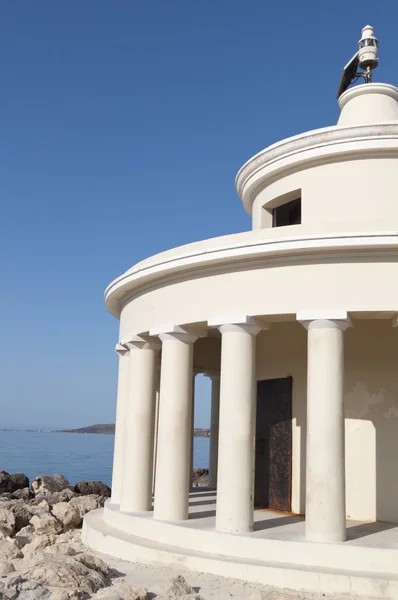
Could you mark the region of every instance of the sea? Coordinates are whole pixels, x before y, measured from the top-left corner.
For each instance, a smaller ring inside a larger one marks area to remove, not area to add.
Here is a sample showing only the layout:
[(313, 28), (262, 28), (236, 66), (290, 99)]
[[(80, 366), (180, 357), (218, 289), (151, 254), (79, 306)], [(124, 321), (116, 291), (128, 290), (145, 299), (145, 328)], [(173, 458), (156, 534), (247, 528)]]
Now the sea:
[[(20, 431), (0, 431), (0, 469), (12, 473), (24, 473), (31, 481), (38, 475), (63, 474), (68, 480), (72, 486), (79, 481), (100, 480), (111, 487), (114, 436), (103, 434), (85, 434)], [(209, 438), (201, 437), (194, 437), (194, 468), (207, 468), (209, 461)]]

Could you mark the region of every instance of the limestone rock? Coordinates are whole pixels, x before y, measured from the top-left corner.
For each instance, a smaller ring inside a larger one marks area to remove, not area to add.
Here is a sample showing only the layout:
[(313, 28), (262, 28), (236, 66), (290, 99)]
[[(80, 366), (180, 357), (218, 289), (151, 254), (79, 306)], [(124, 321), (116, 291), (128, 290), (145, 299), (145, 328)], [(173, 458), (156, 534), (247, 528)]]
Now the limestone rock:
[(75, 560), (79, 562), (89, 569), (93, 570), (101, 574), (105, 577), (110, 578), (116, 575), (116, 574), (104, 561), (97, 557), (89, 553), (83, 553), (76, 556)]
[(29, 567), (22, 573), (22, 577), (29, 580), (36, 581), (45, 586), (49, 586), (61, 588), (65, 588), (70, 591), (77, 590), (91, 594), (111, 584), (109, 579), (100, 573), (88, 568), (81, 563), (72, 558), (64, 558), (60, 559), (51, 557), (41, 561), (33, 566)]
[(103, 589), (98, 591), (95, 595), (91, 596), (91, 600), (125, 600), (126, 596), (125, 597), (125, 593), (120, 590), (105, 588)]
[(192, 482), (192, 486), (195, 487), (208, 487), (208, 483), (209, 469), (199, 468), (197, 469), (193, 469)]
[(3, 560), (1, 560), (0, 563), (0, 577), (3, 577), (15, 571), (15, 567), (14, 566), (11, 562)]
[(24, 527), (15, 535), (15, 539), (17, 540), (19, 546), (22, 548), (27, 544), (32, 542), (34, 535), (34, 529), (33, 525), (29, 524), (28, 525)]
[(2, 559), (15, 559), (22, 558), (22, 553), (17, 540), (8, 537), (0, 540), (0, 555)]
[(172, 579), (171, 586), (165, 595), (172, 596), (177, 596), (179, 597), (185, 595), (191, 595), (195, 593), (191, 586), (188, 583), (183, 576), (179, 575), (177, 577)]
[(0, 494), (6, 493), (8, 492), (12, 492), (12, 485), (10, 477), (11, 477), (9, 473), (5, 471), (1, 470), (0, 471)]
[(13, 492), (12, 494), (12, 498), (15, 499), (29, 500), (33, 498), (34, 494), (31, 488), (27, 487), (23, 488), (20, 488)]
[(51, 493), (52, 492), (59, 492), (65, 489), (69, 488), (69, 482), (64, 476), (59, 474), (49, 476), (45, 475), (40, 475), (35, 478), (32, 483), (32, 488), (34, 491), (35, 495)]
[(100, 496), (92, 495), (86, 496), (78, 496), (74, 498), (70, 501), (70, 504), (78, 508), (81, 519), (86, 514), (92, 510), (100, 508), (104, 505), (105, 498)]
[[(105, 588), (98, 591), (93, 597), (92, 595), (92, 600), (148, 600), (150, 597), (146, 588), (137, 588), (133, 586), (129, 586), (118, 589), (110, 588)], [(190, 596), (190, 600), (193, 600), (194, 597)]]
[(55, 537), (55, 543), (45, 548), (44, 553), (48, 555), (49, 554), (57, 556), (73, 556), (86, 551), (86, 549), (81, 540), (81, 531), (70, 529), (65, 532)]
[(58, 520), (62, 524), (64, 528), (73, 528), (77, 527), (81, 524), (82, 520), (79, 509), (76, 505), (74, 505), (69, 502), (61, 502), (54, 505), (52, 509), (52, 513)]
[(42, 551), (49, 546), (55, 543), (56, 536), (53, 534), (44, 534), (42, 535), (35, 535), (30, 542), (23, 546), (22, 550), (24, 557), (35, 555), (38, 551)]
[(126, 595), (124, 595), (124, 600), (148, 600), (149, 596), (148, 594), (148, 590), (145, 588), (130, 588), (126, 590)]
[(249, 600), (299, 600), (303, 596), (298, 596), (294, 594), (288, 594), (282, 593), (278, 591), (266, 592), (268, 593), (264, 592), (257, 590), (250, 595)]
[[(178, 600), (205, 600), (200, 594), (196, 594), (194, 591), (192, 594), (184, 594), (177, 596), (168, 594), (160, 596), (157, 596), (157, 600), (174, 600), (178, 597)], [(217, 594), (217, 600), (221, 600), (221, 595), (220, 598)]]
[(16, 525), (16, 521), (13, 512), (3, 505), (4, 506), (0, 506), (0, 529), (5, 536), (11, 536), (15, 533)]
[(51, 593), (51, 600), (85, 600), (89, 598), (95, 597), (83, 592), (76, 590), (68, 591), (68, 590), (57, 588), (59, 589), (52, 588)]
[(34, 515), (30, 520), (30, 522), (33, 526), (36, 532), (40, 534), (54, 534), (58, 533), (62, 530), (62, 526), (60, 522), (52, 515), (48, 513), (44, 513), (39, 515)]
[(107, 485), (100, 481), (81, 481), (76, 484), (74, 488), (75, 492), (82, 495), (96, 495), (103, 496), (107, 498), (111, 496), (111, 489)]
[(12, 491), (14, 492), (21, 489), (28, 488), (29, 488), (29, 480), (27, 476), (25, 474), (21, 473), (16, 473), (18, 474), (11, 474), (10, 476), (10, 480), (12, 484)]
[(51, 598), (51, 593), (49, 590), (38, 583), (33, 581), (26, 581), (18, 586), (19, 590), (18, 600), (45, 600)]
[(15, 531), (18, 532), (24, 527), (29, 524), (30, 519), (32, 515), (28, 505), (22, 500), (8, 500), (0, 504), (0, 508), (5, 508), (13, 513), (15, 520)]
[(8, 500), (13, 498), (13, 494), (10, 492), (5, 492), (0, 495), (0, 501), (3, 501)]
[(58, 503), (63, 502), (68, 502), (74, 497), (78, 495), (68, 488), (66, 488), (59, 492), (46, 492), (45, 494), (39, 493), (31, 502), (32, 505), (38, 505), (44, 498), (49, 505), (51, 507)]

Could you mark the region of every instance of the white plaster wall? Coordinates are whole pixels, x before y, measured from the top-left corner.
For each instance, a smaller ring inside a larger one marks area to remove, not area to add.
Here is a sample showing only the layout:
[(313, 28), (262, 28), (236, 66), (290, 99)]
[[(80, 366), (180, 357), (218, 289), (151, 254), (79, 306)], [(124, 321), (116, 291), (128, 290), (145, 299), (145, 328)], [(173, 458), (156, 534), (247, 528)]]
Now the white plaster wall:
[[(346, 483), (347, 517), (356, 520), (378, 520), (398, 522), (398, 373), (397, 369), (398, 351), (398, 329), (392, 328), (390, 321), (378, 320), (355, 320), (354, 326), (345, 333), (345, 401), (346, 423)], [(299, 323), (282, 323), (273, 325), (272, 330), (259, 334), (257, 344), (257, 376), (258, 380), (293, 376), (293, 460), (292, 483), (292, 511), (303, 514), (305, 509), (306, 371), (307, 358), (306, 353), (307, 341), (305, 329)]]
[(398, 522), (398, 373), (397, 369), (398, 349), (398, 329), (392, 328), (390, 322), (373, 320), (369, 321), (357, 321), (354, 328), (346, 331), (346, 380), (345, 402), (346, 418), (347, 509), (347, 514), (356, 519), (375, 519)]
[(371, 222), (375, 228), (375, 221), (381, 220), (388, 214), (391, 228), (398, 226), (398, 203), (396, 199), (396, 190), (398, 186), (398, 158), (366, 158), (365, 152), (361, 160), (348, 160), (346, 156), (343, 162), (338, 161), (307, 168), (281, 178), (268, 186), (258, 194), (253, 205), (253, 230), (271, 226), (270, 210), (276, 206), (285, 202), (283, 196), (294, 190), (301, 190), (302, 200), (302, 224), (285, 228), (291, 235), (300, 233), (302, 227), (312, 226), (319, 232), (327, 231), (332, 223), (341, 223), (340, 229), (347, 231), (359, 231), (366, 230)]

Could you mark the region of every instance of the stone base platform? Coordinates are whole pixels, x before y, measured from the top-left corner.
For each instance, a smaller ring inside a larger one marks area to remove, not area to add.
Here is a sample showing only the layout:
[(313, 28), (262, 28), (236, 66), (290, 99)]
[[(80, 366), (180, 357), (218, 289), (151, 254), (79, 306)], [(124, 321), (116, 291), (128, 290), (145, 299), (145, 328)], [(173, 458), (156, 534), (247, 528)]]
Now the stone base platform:
[(195, 570), (294, 590), (336, 594), (349, 594), (367, 598), (398, 599), (398, 524), (348, 522), (348, 541), (340, 544), (325, 544), (309, 542), (304, 539), (304, 519), (300, 516), (261, 510), (255, 510), (255, 530), (247, 534), (228, 534), (215, 532), (215, 492), (198, 488), (190, 494), (190, 517), (188, 521), (173, 523), (155, 521), (150, 513), (120, 513), (117, 506), (108, 502), (104, 509), (93, 511), (85, 517), (83, 528), (83, 542), (99, 552), (130, 561), (179, 565)]

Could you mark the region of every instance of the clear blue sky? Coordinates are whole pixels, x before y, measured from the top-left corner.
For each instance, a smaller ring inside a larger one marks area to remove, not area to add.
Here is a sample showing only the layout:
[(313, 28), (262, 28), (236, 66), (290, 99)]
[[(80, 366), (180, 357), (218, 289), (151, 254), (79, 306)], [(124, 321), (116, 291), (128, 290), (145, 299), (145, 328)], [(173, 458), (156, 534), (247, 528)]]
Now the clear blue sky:
[[(380, 41), (380, 64), (374, 79), (397, 84), (398, 47), (397, 40), (398, 4), (395, 0), (347, 2), (237, 0), (219, 1), (69, 0), (65, 2), (20, 0), (0, 3), (0, 172), (1, 190), (0, 257), (1, 264), (0, 393), (2, 426), (39, 427), (77, 426), (114, 420), (117, 362), (113, 349), (118, 336), (118, 322), (105, 311), (102, 292), (109, 282), (140, 259), (168, 248), (196, 240), (250, 229), (250, 221), (234, 191), (234, 177), (239, 167), (252, 155), (279, 138), (335, 123), (339, 112), (335, 97), (342, 67), (354, 53), (363, 25), (372, 24)], [(208, 412), (208, 386), (199, 380), (196, 425), (205, 426)]]

